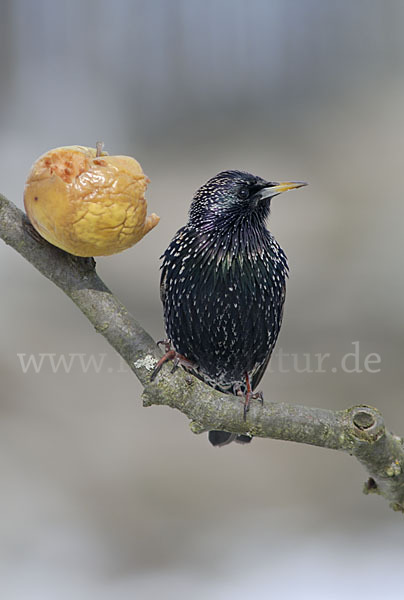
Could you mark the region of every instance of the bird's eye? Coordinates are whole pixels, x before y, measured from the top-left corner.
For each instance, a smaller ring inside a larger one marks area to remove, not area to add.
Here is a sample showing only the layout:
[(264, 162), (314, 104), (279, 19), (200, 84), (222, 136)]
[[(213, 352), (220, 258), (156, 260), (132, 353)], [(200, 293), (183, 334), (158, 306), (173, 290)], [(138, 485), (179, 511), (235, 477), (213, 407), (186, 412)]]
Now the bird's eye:
[(240, 187), (237, 194), (238, 198), (243, 199), (247, 199), (249, 196), (249, 189), (245, 186), (241, 186), (243, 187)]

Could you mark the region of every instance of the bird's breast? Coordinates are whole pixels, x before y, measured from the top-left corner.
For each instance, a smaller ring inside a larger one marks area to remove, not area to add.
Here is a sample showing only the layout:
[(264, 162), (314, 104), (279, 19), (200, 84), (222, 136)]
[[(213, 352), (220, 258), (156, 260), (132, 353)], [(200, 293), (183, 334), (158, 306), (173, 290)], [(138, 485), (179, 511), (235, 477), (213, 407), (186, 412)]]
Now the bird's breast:
[(163, 265), (164, 289), (164, 303), (167, 334), (178, 352), (197, 364), (201, 372), (208, 378), (222, 382), (223, 387), (226, 381), (241, 381), (246, 371), (251, 372), (266, 360), (275, 343), (281, 323), (287, 272), (286, 258), (279, 246), (270, 236), (265, 236), (262, 244), (255, 244), (250, 241), (243, 245), (238, 238), (229, 242), (228, 238), (214, 239), (205, 236), (198, 236), (188, 241), (183, 233), (177, 242), (173, 241), (171, 251), (166, 253)]

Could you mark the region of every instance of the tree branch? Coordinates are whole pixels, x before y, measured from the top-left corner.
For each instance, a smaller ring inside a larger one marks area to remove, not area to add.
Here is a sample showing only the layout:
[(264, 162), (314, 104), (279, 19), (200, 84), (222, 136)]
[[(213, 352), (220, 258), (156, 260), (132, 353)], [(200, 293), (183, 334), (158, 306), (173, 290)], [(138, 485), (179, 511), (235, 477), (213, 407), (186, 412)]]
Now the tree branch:
[(96, 273), (94, 260), (75, 257), (53, 246), (41, 238), (31, 226), (25, 214), (0, 194), (0, 237), (71, 298), (96, 329), (123, 358), (144, 386), (143, 399), (144, 406), (165, 405), (178, 409), (191, 420), (191, 429), (196, 433), (216, 429), (308, 444), (347, 452), (354, 456), (363, 464), (370, 476), (365, 486), (365, 493), (374, 492), (386, 497), (393, 509), (404, 512), (404, 449), (403, 440), (387, 431), (381, 414), (374, 407), (358, 406), (342, 411), (337, 411), (280, 403), (265, 402), (264, 406), (252, 404), (246, 421), (243, 420), (243, 407), (239, 397), (219, 393), (179, 368), (173, 375), (164, 367), (156, 382), (150, 383), (150, 374), (161, 355), (154, 341), (106, 286)]

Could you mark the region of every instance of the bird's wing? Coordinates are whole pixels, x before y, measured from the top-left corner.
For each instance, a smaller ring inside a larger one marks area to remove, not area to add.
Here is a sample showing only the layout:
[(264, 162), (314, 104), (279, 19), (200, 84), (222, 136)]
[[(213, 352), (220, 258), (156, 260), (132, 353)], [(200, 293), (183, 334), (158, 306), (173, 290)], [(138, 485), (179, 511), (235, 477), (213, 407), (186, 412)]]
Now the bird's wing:
[(253, 373), (251, 380), (251, 386), (253, 390), (255, 390), (262, 378), (265, 372), (272, 354), (272, 349), (271, 351), (268, 355), (264, 363), (262, 363), (258, 369)]
[(252, 373), (251, 380), (251, 386), (254, 391), (261, 380), (265, 372), (267, 367), (277, 340), (278, 336), (281, 326), (283, 318), (285, 296), (286, 294), (286, 285), (284, 282), (282, 289), (280, 304), (280, 311), (278, 315), (276, 328), (274, 328), (275, 338), (274, 336), (273, 342), (266, 358), (264, 362)]
[(166, 295), (167, 291), (166, 286), (169, 269), (170, 264), (173, 265), (172, 256), (177, 250), (176, 247), (178, 240), (182, 238), (183, 233), (187, 227), (185, 226), (180, 228), (164, 253), (160, 258), (164, 260), (161, 266), (160, 291), (160, 299), (165, 307)]

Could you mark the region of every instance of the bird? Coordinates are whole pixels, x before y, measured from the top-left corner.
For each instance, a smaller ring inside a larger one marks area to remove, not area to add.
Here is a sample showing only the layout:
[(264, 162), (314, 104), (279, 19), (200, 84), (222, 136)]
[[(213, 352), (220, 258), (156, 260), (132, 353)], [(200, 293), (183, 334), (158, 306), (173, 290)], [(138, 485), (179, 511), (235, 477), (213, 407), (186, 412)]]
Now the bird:
[[(255, 391), (264, 374), (276, 343), (282, 322), (287, 280), (289, 269), (286, 255), (266, 225), (273, 198), (282, 192), (308, 185), (304, 182), (273, 182), (244, 171), (226, 170), (215, 175), (197, 190), (191, 203), (187, 223), (178, 231), (161, 257), (160, 295), (163, 306), (166, 339), (162, 341), (166, 351), (152, 373), (152, 381), (166, 361), (174, 360), (174, 369), (179, 365), (212, 387), (224, 393), (236, 394), (244, 397), (244, 419), (246, 419), (251, 400), (255, 398), (263, 401), (262, 393)], [(213, 430), (207, 434), (213, 446), (224, 446), (233, 441), (247, 443), (251, 441), (251, 436)]]

